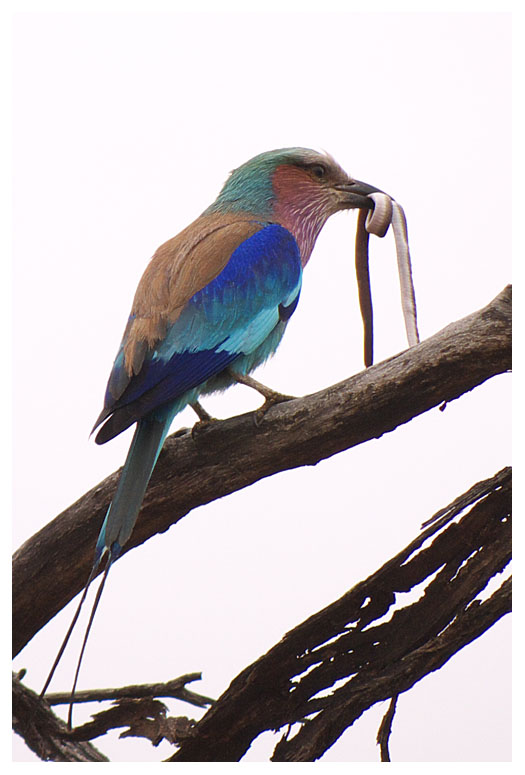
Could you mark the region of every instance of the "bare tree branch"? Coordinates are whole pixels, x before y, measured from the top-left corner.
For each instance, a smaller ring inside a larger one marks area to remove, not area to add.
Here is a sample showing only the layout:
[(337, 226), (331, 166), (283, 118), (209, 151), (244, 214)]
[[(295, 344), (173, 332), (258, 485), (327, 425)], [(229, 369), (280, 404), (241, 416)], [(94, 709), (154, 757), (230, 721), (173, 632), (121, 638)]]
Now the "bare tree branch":
[(387, 762), (391, 761), (389, 750), (389, 741), (391, 733), (393, 720), (399, 695), (396, 694), (391, 700), (389, 707), (384, 717), (377, 735), (377, 742), (380, 747), (381, 757), (381, 761)]
[[(505, 469), (496, 476), (476, 486), (448, 508), (447, 519), (436, 520), (408, 546), (367, 579), (358, 584), (337, 601), (316, 614), (287, 634), (276, 646), (240, 674), (196, 726), (192, 738), (183, 743), (171, 761), (238, 761), (261, 732), (300, 725), (292, 738), (288, 732), (277, 745), (272, 761), (313, 761), (319, 758), (367, 708), (410, 689), (419, 679), (441, 667), (451, 656), (484, 632), (511, 608), (510, 578), (483, 603), (476, 597), (509, 563), (511, 552), (511, 469)], [(402, 608), (396, 607), (396, 595), (410, 590), (425, 581), (426, 587), (420, 598)]]
[[(187, 699), (178, 695), (176, 685), (181, 687), (189, 680), (195, 680), (196, 673), (173, 680), (167, 684), (157, 684), (125, 687), (101, 692), (94, 698), (85, 697), (82, 701), (113, 699), (114, 703), (110, 708), (94, 714), (91, 721), (70, 730), (63, 721), (53, 714), (46, 699), (42, 699), (21, 683), (21, 677), (13, 674), (13, 728), (40, 758), (47, 761), (109, 761), (106, 757), (90, 744), (89, 740), (104, 735), (112, 729), (125, 728), (120, 737), (134, 736), (148, 738), (153, 745), (158, 745), (164, 738), (176, 746), (192, 735), (196, 722), (185, 717), (166, 717), (167, 707), (155, 696), (174, 696), (178, 699)], [(209, 705), (211, 700), (203, 704)]]
[[(239, 761), (261, 732), (289, 728), (275, 748), (272, 761), (313, 761), (319, 758), (368, 707), (405, 692), (424, 676), (438, 669), (454, 654), (490, 627), (512, 607), (509, 578), (483, 603), (478, 597), (487, 584), (506, 568), (511, 556), (511, 472), (508, 467), (492, 478), (479, 483), (429, 520), (425, 530), (374, 574), (284, 636), (278, 644), (234, 679), (229, 688), (198, 723), (186, 718), (167, 718), (164, 706), (152, 697), (120, 700), (119, 705), (96, 715), (94, 721), (70, 732), (53, 715), (47, 703), (14, 681), (14, 727), (41, 758), (63, 761), (99, 760), (95, 749), (75, 747), (72, 741), (103, 734), (112, 727), (130, 726), (125, 735), (143, 735), (156, 744), (164, 737), (180, 747), (170, 761)], [(394, 708), (392, 703), (378, 735), (383, 761), (389, 760), (388, 745)], [(424, 583), (425, 587), (418, 599), (400, 607), (396, 596)], [(178, 683), (193, 678), (192, 674), (175, 679)]]
[[(137, 525), (125, 551), (137, 546), (156, 533), (163, 532), (196, 507), (247, 486), (260, 479), (286, 469), (313, 464), (340, 451), (378, 437), (443, 402), (451, 401), (495, 375), (511, 369), (511, 288), (507, 288), (486, 307), (447, 327), (426, 341), (347, 380), (317, 393), (276, 406), (269, 411), (260, 427), (255, 427), (251, 413), (216, 423), (193, 435), (185, 429), (174, 434), (167, 441), (148, 489)], [(118, 476), (117, 471), (86, 494), (30, 539), (15, 553), (13, 579), (13, 650), (16, 655), (36, 633), (81, 590), (89, 573), (97, 534), (115, 489)]]
[[(132, 699), (159, 697), (169, 697), (190, 703), (198, 707), (207, 707), (213, 703), (214, 699), (192, 692), (185, 687), (187, 683), (201, 679), (201, 673), (190, 673), (163, 683), (134, 685), (123, 687), (103, 689), (98, 689), (79, 691), (75, 693), (75, 703), (81, 703), (97, 701), (116, 700), (127, 698)], [(69, 704), (71, 700), (71, 692), (61, 693), (50, 693), (45, 695), (45, 701), (50, 705)]]

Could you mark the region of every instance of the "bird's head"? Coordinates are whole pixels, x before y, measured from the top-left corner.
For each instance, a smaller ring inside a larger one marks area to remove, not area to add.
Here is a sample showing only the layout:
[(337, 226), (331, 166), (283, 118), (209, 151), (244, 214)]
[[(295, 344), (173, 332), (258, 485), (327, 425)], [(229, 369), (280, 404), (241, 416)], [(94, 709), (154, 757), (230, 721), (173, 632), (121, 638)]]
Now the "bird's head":
[(308, 260), (319, 232), (328, 218), (337, 211), (357, 208), (371, 210), (375, 205), (368, 195), (380, 191), (375, 187), (354, 179), (345, 172), (330, 155), (303, 148), (287, 148), (262, 153), (232, 171), (217, 199), (206, 212), (229, 212), (250, 213), (281, 224), (291, 231), (297, 239), (300, 248), (303, 264)]
[(296, 147), (269, 151), (258, 155), (232, 171), (215, 202), (203, 214), (237, 214), (253, 219), (281, 224), (293, 234), (298, 245), (303, 267), (309, 259), (317, 237), (327, 219), (339, 210), (358, 209), (362, 211), (358, 219), (356, 239), (356, 268), (360, 302), (365, 332), (365, 365), (373, 363), (372, 308), (368, 262), (368, 237), (370, 233), (384, 237), (391, 223), (394, 231), (402, 296), (402, 304), (409, 345), (419, 342), (406, 222), (403, 210), (399, 204), (379, 189), (349, 176), (330, 155), (309, 149)]

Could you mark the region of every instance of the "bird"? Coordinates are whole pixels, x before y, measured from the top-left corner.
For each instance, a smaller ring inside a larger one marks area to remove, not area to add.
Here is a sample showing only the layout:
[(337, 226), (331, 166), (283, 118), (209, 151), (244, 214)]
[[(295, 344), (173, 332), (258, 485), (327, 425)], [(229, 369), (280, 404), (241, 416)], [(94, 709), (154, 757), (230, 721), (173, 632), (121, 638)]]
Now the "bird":
[(311, 257), (317, 237), (330, 215), (347, 209), (374, 210), (373, 194), (381, 190), (349, 176), (329, 154), (298, 146), (262, 152), (232, 171), (213, 203), (185, 229), (157, 249), (138, 284), (125, 330), (107, 384), (103, 408), (94, 426), (96, 444), (106, 443), (131, 426), (136, 425), (129, 451), (96, 543), (93, 565), (78, 608), (43, 690), (44, 694), (77, 620), (88, 589), (104, 559), (105, 567), (86, 631), (73, 686), (72, 701), (89, 632), (108, 572), (133, 532), (148, 483), (174, 417), (190, 404), (202, 422), (210, 419), (199, 399), (240, 382), (258, 390), (266, 399), (257, 417), (259, 422), (268, 406), (288, 398), (253, 379), (250, 373), (272, 356), (280, 343), (300, 298), (303, 270)]

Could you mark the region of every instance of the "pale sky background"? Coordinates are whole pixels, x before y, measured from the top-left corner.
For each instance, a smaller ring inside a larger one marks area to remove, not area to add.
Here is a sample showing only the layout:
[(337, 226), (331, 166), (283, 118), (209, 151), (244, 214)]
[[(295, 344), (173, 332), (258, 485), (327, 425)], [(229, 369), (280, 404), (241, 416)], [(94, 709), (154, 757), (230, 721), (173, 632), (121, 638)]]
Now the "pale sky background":
[[(510, 280), (510, 15), (491, 13), (304, 13), (202, 14), (91, 13), (18, 15), (14, 35), (14, 507), (14, 548), (124, 462), (130, 432), (100, 448), (89, 439), (138, 280), (156, 247), (186, 226), (215, 198), (229, 171), (261, 151), (295, 145), (327, 149), (348, 172), (387, 191), (403, 205), (407, 216), (422, 339), (487, 304)], [(439, 411), (435, 409), (390, 434), (311, 467), (281, 474), (191, 513), (167, 533), (128, 553), (111, 571), (84, 660), (80, 689), (161, 681), (195, 670), (204, 674), (193, 690), (218, 697), (237, 673), (268, 650), (286, 632), (377, 569), (416, 535), (422, 522), (473, 484), (510, 464), (510, 377), (504, 374)], [(390, 746), (394, 762), (510, 761), (510, 616), (399, 699)], [(301, 300), (276, 357), (255, 375), (273, 388), (296, 395), (312, 393), (362, 369), (362, 334), (353, 266), (355, 214), (343, 213), (328, 221), (306, 270)], [(392, 234), (371, 241), (376, 362), (406, 348)], [(27, 668), (26, 684), (40, 691), (73, 612), (71, 605), (38, 634), (15, 661), (15, 669)], [(326, 754), (324, 762), (379, 761), (375, 737), (387, 703), (372, 708)], [(114, 734), (93, 742), (115, 761), (158, 761), (172, 753), (167, 743), (158, 747)], [(257, 407), (260, 398), (244, 387), (204, 402), (213, 415), (224, 418)], [(51, 690), (69, 690), (79, 647), (80, 630), (53, 681)], [(265, 762), (279, 737), (269, 733), (256, 742), (244, 760)], [(201, 716), (192, 706), (171, 702), (172, 715)], [(17, 737), (14, 760), (35, 760)], [(173, 429), (195, 422), (190, 410), (176, 418)], [(78, 723), (90, 712), (76, 707)]]

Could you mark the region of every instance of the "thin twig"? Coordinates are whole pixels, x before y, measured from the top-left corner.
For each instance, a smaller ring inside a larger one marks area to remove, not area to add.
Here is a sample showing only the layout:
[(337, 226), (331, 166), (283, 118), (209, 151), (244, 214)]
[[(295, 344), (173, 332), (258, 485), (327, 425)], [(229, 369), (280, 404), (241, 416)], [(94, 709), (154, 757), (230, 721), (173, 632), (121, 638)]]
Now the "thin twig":
[(377, 742), (380, 747), (381, 757), (381, 762), (389, 762), (391, 761), (388, 744), (391, 733), (393, 719), (395, 714), (396, 706), (399, 694), (395, 694), (392, 698), (388, 709), (383, 719), (377, 734)]
[[(185, 688), (185, 684), (202, 679), (202, 673), (190, 673), (164, 683), (133, 685), (117, 688), (85, 690), (75, 694), (74, 701), (78, 703), (112, 700), (127, 698), (137, 699), (147, 697), (170, 697), (187, 702), (198, 707), (204, 707), (211, 706), (215, 701), (211, 698), (193, 692)], [(71, 700), (71, 693), (49, 693), (44, 698), (49, 705), (68, 704)]]

